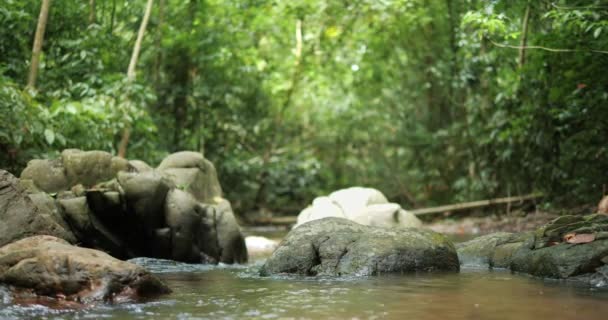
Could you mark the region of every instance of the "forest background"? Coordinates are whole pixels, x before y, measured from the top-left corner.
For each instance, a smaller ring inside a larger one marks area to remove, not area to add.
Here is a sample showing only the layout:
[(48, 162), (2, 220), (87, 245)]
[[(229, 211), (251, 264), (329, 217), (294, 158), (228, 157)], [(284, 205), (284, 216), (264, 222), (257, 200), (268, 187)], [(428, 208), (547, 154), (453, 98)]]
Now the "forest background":
[[(198, 150), (215, 163), (225, 193), (239, 213), (266, 211), (282, 214), (297, 213), (316, 196), (351, 185), (375, 186), (406, 209), (536, 192), (545, 193), (548, 205), (568, 206), (596, 202), (604, 194), (608, 167), (608, 9), (606, 1), (418, 0), (281, 1), (277, 0), (88, 0), (3, 0), (0, 6), (0, 167), (18, 174), (30, 158), (56, 157), (63, 148), (96, 149), (125, 154), (155, 165), (167, 154), (179, 150)], [(39, 60), (31, 58), (43, 2), (49, 5)], [(127, 77), (127, 70), (148, 4), (151, 9), (134, 72)]]

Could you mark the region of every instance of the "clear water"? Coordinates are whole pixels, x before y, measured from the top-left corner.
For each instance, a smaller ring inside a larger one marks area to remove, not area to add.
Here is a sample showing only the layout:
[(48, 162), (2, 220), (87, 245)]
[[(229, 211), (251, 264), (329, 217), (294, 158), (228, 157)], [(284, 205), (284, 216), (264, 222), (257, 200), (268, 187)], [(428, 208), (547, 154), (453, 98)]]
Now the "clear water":
[(555, 281), (544, 281), (504, 271), (465, 269), (458, 273), (393, 275), (363, 278), (334, 278), (278, 277), (262, 278), (257, 275), (257, 271), (263, 261), (259, 260), (248, 266), (209, 266), (184, 264), (165, 260), (139, 259), (135, 261), (145, 266), (164, 280), (174, 290), (172, 294), (153, 301), (118, 305), (100, 305), (82, 310), (59, 310), (37, 305), (31, 306), (14, 306), (0, 290), (0, 319), (284, 319), (516, 319), (520, 320), (533, 319), (608, 319), (608, 290), (583, 287), (574, 284)]

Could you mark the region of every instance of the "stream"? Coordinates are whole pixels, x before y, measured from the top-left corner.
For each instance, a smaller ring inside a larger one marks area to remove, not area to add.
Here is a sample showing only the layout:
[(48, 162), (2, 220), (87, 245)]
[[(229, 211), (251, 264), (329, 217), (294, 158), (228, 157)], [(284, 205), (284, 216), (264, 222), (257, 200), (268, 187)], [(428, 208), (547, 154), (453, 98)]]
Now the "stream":
[(485, 269), (464, 269), (459, 273), (446, 273), (391, 275), (359, 278), (313, 278), (290, 276), (260, 277), (257, 272), (264, 260), (265, 256), (256, 256), (250, 264), (245, 266), (217, 266), (185, 264), (167, 260), (140, 258), (131, 261), (144, 266), (161, 277), (173, 290), (172, 294), (152, 301), (117, 305), (106, 305), (102, 304), (81, 310), (59, 310), (38, 305), (22, 306), (11, 304), (6, 294), (0, 291), (0, 319), (241, 319), (478, 319), (605, 319), (608, 312), (608, 290), (583, 287), (559, 281), (540, 280), (506, 271), (489, 271)]

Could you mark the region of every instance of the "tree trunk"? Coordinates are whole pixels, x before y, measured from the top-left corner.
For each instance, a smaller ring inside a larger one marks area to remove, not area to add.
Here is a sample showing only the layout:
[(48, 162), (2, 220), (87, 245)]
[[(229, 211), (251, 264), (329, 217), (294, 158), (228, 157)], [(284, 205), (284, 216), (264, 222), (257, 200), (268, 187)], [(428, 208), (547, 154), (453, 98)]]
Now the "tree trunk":
[(528, 1), (522, 23), (522, 34), (521, 38), (518, 63), (520, 69), (525, 64), (525, 60), (526, 56), (525, 55), (526, 51), (528, 31), (529, 27), (530, 11), (530, 2)]
[(90, 8), (89, 15), (89, 25), (94, 24), (96, 21), (96, 4), (95, 0), (89, 0), (89, 10)]
[(42, 46), (46, 25), (48, 20), (48, 16), (50, 5), (51, 0), (42, 0), (42, 3), (37, 26), (32, 52), (32, 56), (30, 70), (28, 78), (27, 87), (33, 90), (35, 90), (36, 81), (39, 65)]
[[(134, 47), (130, 62), (128, 67), (127, 76), (128, 82), (133, 82), (137, 76), (135, 71), (144, 34), (148, 23), (152, 8), (153, 0), (148, 0), (143, 18)], [(120, 144), (118, 150), (118, 156), (123, 158), (126, 156), (131, 130), (130, 124), (127, 123), (124, 127)]]
[(129, 81), (135, 81), (135, 72), (138, 59), (144, 34), (148, 23), (152, 8), (153, 0), (148, 0), (143, 18), (134, 47), (128, 69), (127, 76)]
[(162, 47), (163, 29), (162, 31), (164, 20), (164, 12), (165, 0), (160, 0), (158, 7), (158, 22), (156, 34), (155, 44), (156, 54), (154, 64), (154, 79), (156, 90), (159, 91), (160, 87), (160, 71), (162, 63), (163, 58), (162, 51)]

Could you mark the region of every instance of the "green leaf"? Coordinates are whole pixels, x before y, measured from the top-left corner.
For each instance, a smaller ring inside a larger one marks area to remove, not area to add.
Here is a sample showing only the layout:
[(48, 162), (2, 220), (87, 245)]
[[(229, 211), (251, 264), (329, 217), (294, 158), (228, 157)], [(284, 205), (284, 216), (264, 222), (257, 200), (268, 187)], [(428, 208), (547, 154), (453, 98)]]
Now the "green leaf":
[(602, 29), (603, 28), (599, 27), (594, 31), (593, 37), (594, 35), (594, 38), (598, 38), (602, 31)]
[(52, 145), (55, 139), (55, 135), (53, 131), (49, 129), (45, 129), (44, 131), (44, 135), (47, 143), (50, 145)]

